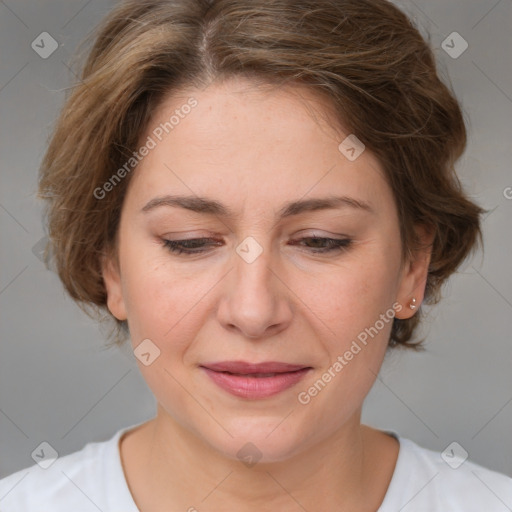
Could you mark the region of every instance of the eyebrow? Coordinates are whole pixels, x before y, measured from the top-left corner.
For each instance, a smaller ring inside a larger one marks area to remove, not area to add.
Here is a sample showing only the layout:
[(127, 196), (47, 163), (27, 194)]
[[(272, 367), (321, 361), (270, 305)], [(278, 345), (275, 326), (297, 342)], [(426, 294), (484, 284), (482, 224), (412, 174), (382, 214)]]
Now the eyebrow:
[[(152, 199), (142, 208), (141, 212), (147, 212), (162, 206), (174, 207), (178, 207), (202, 214), (234, 219), (238, 217), (235, 212), (225, 205), (215, 200), (206, 197), (173, 195), (166, 195)], [(303, 199), (286, 203), (280, 209), (276, 214), (276, 218), (282, 219), (308, 212), (331, 209), (351, 208), (368, 212), (374, 214), (376, 213), (370, 204), (361, 200), (346, 196), (327, 196), (329, 197)]]

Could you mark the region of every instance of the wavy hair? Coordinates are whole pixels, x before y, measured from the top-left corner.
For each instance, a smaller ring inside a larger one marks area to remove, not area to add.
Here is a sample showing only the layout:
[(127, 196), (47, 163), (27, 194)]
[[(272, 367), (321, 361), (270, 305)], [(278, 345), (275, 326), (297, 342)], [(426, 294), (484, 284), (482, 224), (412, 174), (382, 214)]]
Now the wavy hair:
[[(425, 302), (432, 304), (439, 300), (441, 286), (482, 239), (480, 228), (481, 209), (465, 195), (453, 166), (466, 148), (466, 131), (462, 111), (453, 93), (438, 76), (434, 54), (409, 17), (387, 0), (129, 0), (116, 6), (97, 28), (78, 82), (70, 89), (40, 168), (39, 197), (45, 199), (49, 244), (59, 276), (71, 297), (89, 314), (104, 314), (115, 321), (112, 333), (116, 344), (122, 342), (127, 333), (127, 324), (112, 317), (106, 306), (107, 295), (102, 275), (101, 257), (114, 247), (123, 200), (132, 172), (128, 174), (100, 200), (95, 192), (133, 155), (153, 113), (168, 94), (189, 87), (201, 87), (233, 77), (244, 77), (263, 84), (279, 86), (301, 84), (327, 99), (335, 119), (357, 136), (380, 161), (397, 204), (404, 259), (419, 246), (414, 229), (417, 224), (429, 225), (435, 232), (425, 291)], [(421, 317), (421, 309), (410, 319), (394, 319), (388, 345), (421, 348), (421, 341), (414, 341), (413, 333)]]

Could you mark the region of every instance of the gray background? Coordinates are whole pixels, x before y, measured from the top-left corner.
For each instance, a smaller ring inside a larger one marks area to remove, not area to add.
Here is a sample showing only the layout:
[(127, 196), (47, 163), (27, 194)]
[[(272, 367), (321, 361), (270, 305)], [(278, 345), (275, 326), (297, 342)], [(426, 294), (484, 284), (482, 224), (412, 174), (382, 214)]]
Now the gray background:
[[(34, 254), (33, 248), (44, 235), (41, 204), (36, 200), (37, 171), (50, 131), (73, 75), (67, 65), (78, 43), (112, 6), (112, 2), (93, 0), (0, 0), (0, 128), (1, 168), (0, 217), (1, 228), (0, 267), (0, 478), (34, 463), (29, 454), (45, 439), (62, 455), (81, 449), (87, 442), (106, 440), (118, 429), (153, 417), (156, 402), (140, 375), (130, 348), (104, 350), (104, 334), (64, 293), (59, 280)], [(511, 341), (512, 317), (511, 227), (512, 197), (511, 152), (512, 87), (510, 57), (512, 49), (512, 0), (419, 0), (398, 3), (417, 23), (424, 34), (429, 31), (443, 78), (450, 81), (468, 119), (469, 147), (458, 167), (462, 182), (481, 205), (491, 211), (484, 220), (485, 254), (479, 253), (446, 285), (443, 302), (432, 310), (423, 332), (428, 335), (427, 352), (420, 354), (393, 353), (388, 357), (364, 408), (363, 421), (380, 428), (394, 430), (428, 448), (442, 451), (454, 440), (462, 445), (473, 461), (512, 476), (512, 345)], [(44, 60), (30, 47), (33, 40), (45, 30), (59, 42), (58, 50)], [(441, 42), (456, 30), (470, 45), (459, 58), (452, 58), (442, 49)]]

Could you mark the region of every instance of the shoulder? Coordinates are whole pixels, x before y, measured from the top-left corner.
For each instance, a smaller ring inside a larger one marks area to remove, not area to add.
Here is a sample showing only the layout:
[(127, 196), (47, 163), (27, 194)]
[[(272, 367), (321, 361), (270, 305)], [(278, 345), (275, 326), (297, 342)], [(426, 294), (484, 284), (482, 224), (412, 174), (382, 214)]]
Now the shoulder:
[(409, 439), (395, 435), (400, 443), (400, 450), (394, 473), (385, 498), (379, 512), (385, 512), (398, 510), (420, 512), (444, 511), (459, 512), (505, 512), (512, 510), (512, 478), (472, 462), (467, 457), (467, 453), (458, 443), (453, 443), (442, 453), (422, 447)]
[[(128, 498), (126, 494), (127, 488), (119, 458), (118, 443), (120, 437), (126, 429), (121, 429), (108, 441), (88, 443), (79, 451), (60, 457), (53, 461), (42, 458), (43, 462), (18, 471), (0, 480), (0, 511), (5, 512), (34, 512), (44, 510), (55, 512), (66, 511), (85, 512), (102, 510), (107, 511), (114, 510), (111, 506), (111, 501), (119, 496), (119, 501), (125, 503)], [(137, 509), (125, 507), (126, 512)], [(108, 482), (108, 494), (106, 488)]]

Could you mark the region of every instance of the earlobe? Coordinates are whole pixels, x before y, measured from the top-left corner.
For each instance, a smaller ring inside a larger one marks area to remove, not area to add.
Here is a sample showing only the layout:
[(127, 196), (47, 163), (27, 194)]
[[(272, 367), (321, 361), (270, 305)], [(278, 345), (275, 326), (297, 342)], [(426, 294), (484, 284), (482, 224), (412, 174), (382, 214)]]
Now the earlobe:
[(396, 318), (404, 320), (412, 317), (421, 304), (422, 299), (420, 300), (416, 297), (412, 296), (407, 300), (403, 301), (399, 301), (401, 308), (396, 312), (395, 316)]
[(118, 263), (110, 256), (105, 255), (102, 259), (102, 271), (103, 279), (107, 295), (107, 306), (112, 315), (119, 320), (126, 320), (127, 318), (126, 309), (123, 296), (120, 272)]
[(407, 319), (413, 316), (419, 308), (424, 298), (425, 291), (432, 251), (432, 246), (435, 233), (434, 229), (423, 226), (417, 226), (416, 231), (421, 243), (421, 247), (412, 252), (408, 261), (404, 267), (402, 274), (397, 298), (399, 303), (403, 306), (399, 313), (395, 314), (398, 319)]

